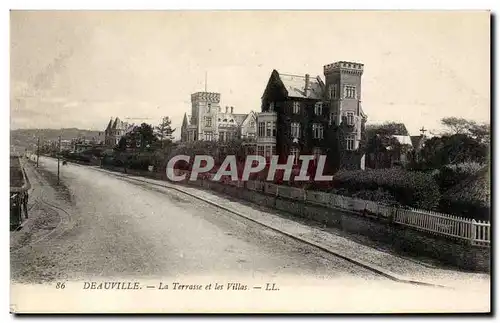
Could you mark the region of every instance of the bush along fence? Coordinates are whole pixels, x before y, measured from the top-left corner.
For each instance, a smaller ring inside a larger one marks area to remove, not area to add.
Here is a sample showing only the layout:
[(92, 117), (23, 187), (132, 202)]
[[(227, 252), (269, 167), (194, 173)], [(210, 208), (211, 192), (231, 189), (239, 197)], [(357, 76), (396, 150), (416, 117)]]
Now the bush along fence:
[[(442, 236), (458, 239), (475, 246), (489, 247), (491, 242), (491, 226), (489, 222), (479, 221), (431, 211), (412, 208), (404, 208), (386, 205), (375, 202), (324, 192), (307, 190), (300, 188), (279, 185), (268, 182), (248, 180), (250, 181), (218, 181), (218, 183), (259, 192), (290, 200), (295, 200), (310, 204), (323, 206), (328, 208), (345, 210), (384, 220), (421, 231)], [(213, 174), (205, 174), (206, 179), (188, 182), (200, 186), (209, 187)], [(178, 170), (176, 174), (181, 175), (190, 172)]]

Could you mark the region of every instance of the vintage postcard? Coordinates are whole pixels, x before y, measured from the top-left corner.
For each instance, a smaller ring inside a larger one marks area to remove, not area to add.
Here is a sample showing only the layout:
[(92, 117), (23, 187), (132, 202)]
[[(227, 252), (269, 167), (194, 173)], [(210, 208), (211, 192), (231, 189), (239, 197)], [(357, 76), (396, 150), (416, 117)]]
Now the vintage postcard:
[(490, 106), (490, 11), (35, 11), (12, 10), (10, 14), (10, 307), (12, 313), (489, 313), (491, 309)]

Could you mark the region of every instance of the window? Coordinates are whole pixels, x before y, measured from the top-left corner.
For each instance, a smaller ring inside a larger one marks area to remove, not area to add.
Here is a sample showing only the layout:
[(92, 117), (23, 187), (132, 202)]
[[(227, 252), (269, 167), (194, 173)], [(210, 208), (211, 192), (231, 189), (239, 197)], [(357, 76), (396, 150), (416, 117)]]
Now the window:
[(273, 112), (275, 107), (275, 103), (273, 102), (272, 101), (269, 105), (269, 111), (272, 112)]
[(208, 141), (212, 141), (213, 137), (213, 132), (206, 132), (204, 133), (205, 137), (205, 140)]
[(231, 118), (230, 123), (233, 123), (235, 121), (232, 119)]
[(321, 102), (317, 102), (314, 107), (314, 113), (317, 115), (322, 115), (323, 107), (323, 103)]
[(337, 115), (335, 113), (331, 113), (330, 116), (329, 124), (332, 125), (337, 125)]
[(329, 91), (329, 95), (331, 99), (333, 99), (337, 98), (338, 94), (337, 91), (338, 85), (336, 84), (332, 84), (334, 85), (330, 85)]
[(345, 86), (345, 98), (349, 98), (353, 99), (356, 98), (356, 87), (354, 86)]
[(205, 120), (205, 127), (211, 127), (212, 125), (212, 118), (210, 117), (206, 117), (204, 118)]
[(258, 146), (257, 149), (257, 155), (264, 156), (264, 146)]
[(300, 138), (300, 124), (296, 122), (292, 122), (294, 123), (291, 123), (291, 137), (294, 138)]
[(265, 155), (266, 161), (269, 161), (272, 154), (272, 147), (271, 145), (267, 145), (266, 147), (265, 145)]
[(319, 157), (321, 154), (322, 153), (321, 148), (316, 147), (314, 148), (313, 149), (313, 154), (316, 161), (319, 160)]
[(258, 136), (260, 137), (264, 137), (265, 135), (265, 122), (259, 122), (258, 131)]
[(277, 146), (273, 145), (271, 147), (271, 155), (276, 155), (276, 147)]
[(255, 138), (255, 133), (249, 133), (248, 132), (247, 137), (251, 139)]
[(347, 112), (347, 124), (350, 125), (354, 125), (354, 113), (352, 112)]
[(253, 127), (251, 128), (255, 127), (255, 121), (252, 120), (250, 123), (250, 127)]
[(266, 123), (266, 137), (271, 137), (271, 122), (269, 121), (267, 122)]
[(299, 114), (300, 112), (300, 102), (293, 102), (293, 114)]
[(346, 149), (352, 151), (350, 150), (354, 150), (354, 136), (351, 135), (346, 138)]
[(224, 141), (225, 139), (225, 135), (224, 137), (225, 132), (219, 132), (219, 139), (220, 141)]
[(211, 103), (208, 103), (207, 106), (207, 112), (210, 112), (211, 110)]
[(292, 147), (290, 150), (290, 154), (288, 155), (293, 155), (294, 157), (294, 164), (297, 164), (299, 155), (299, 151), (297, 147)]
[(323, 139), (323, 128), (324, 128), (322, 124), (313, 124), (313, 138), (316, 139)]
[(277, 131), (276, 127), (276, 123), (274, 120), (272, 123), (272, 136), (275, 137), (276, 137), (276, 131)]

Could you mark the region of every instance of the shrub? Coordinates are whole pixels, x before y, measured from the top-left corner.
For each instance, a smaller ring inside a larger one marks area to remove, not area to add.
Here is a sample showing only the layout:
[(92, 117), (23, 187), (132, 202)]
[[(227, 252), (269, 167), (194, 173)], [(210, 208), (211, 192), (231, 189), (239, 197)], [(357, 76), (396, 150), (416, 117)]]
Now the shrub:
[(446, 165), (439, 169), (434, 175), (434, 177), (442, 192), (443, 192), (458, 184), (464, 180), (476, 174), (484, 165), (474, 162), (467, 162), (469, 163), (454, 164)]
[(429, 209), (433, 209), (439, 204), (440, 196), (439, 188), (434, 179), (428, 174), (421, 172), (412, 172), (401, 169), (376, 169), (372, 170), (344, 171), (338, 172), (334, 177), (333, 182), (336, 188), (345, 188), (351, 195), (364, 190), (370, 190), (375, 191), (379, 189), (386, 191), (393, 196), (396, 201), (403, 205), (411, 206), (416, 208)]

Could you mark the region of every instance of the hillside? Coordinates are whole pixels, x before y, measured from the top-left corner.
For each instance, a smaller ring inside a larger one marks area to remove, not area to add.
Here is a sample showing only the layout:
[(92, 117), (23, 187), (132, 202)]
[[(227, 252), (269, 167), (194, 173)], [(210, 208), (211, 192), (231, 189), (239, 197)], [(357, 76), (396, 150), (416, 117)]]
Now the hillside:
[(99, 135), (100, 131), (88, 130), (73, 128), (64, 128), (62, 129), (18, 129), (10, 131), (10, 145), (15, 147), (18, 152), (23, 152), (25, 149), (34, 150), (36, 146), (38, 137), (40, 137), (40, 141), (57, 141), (60, 135), (62, 140), (69, 140), (80, 137), (90, 139)]

